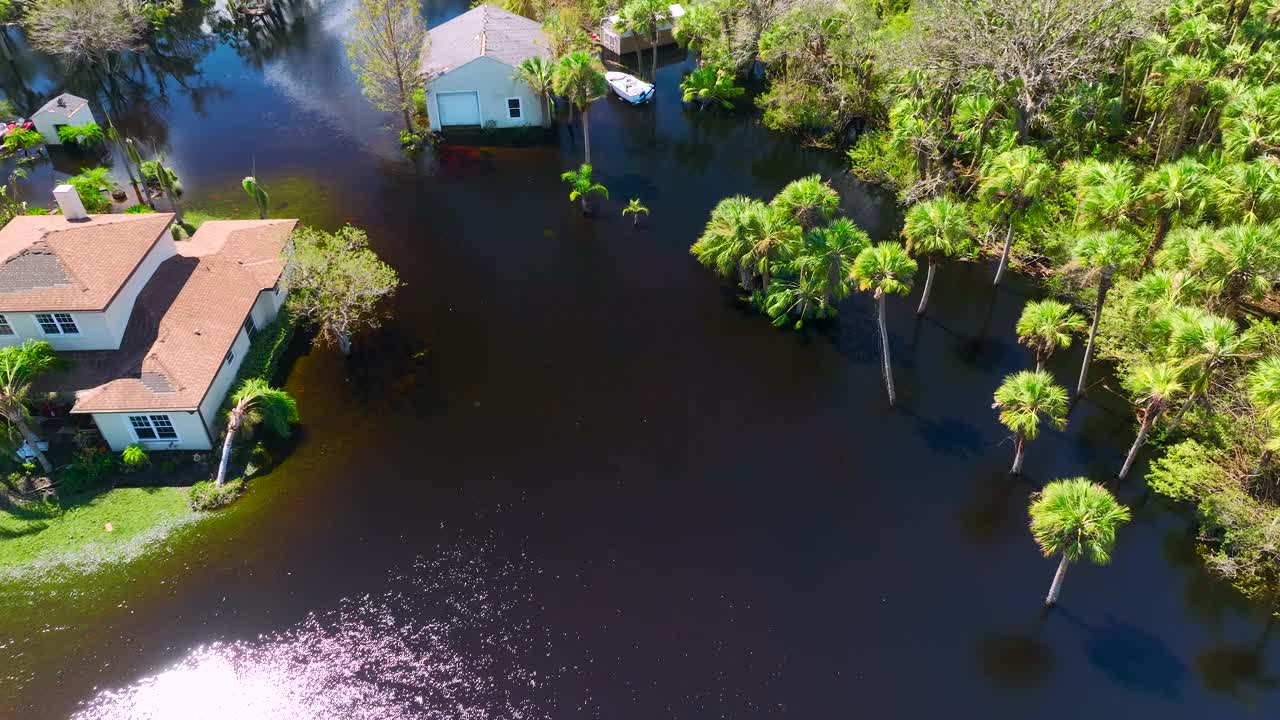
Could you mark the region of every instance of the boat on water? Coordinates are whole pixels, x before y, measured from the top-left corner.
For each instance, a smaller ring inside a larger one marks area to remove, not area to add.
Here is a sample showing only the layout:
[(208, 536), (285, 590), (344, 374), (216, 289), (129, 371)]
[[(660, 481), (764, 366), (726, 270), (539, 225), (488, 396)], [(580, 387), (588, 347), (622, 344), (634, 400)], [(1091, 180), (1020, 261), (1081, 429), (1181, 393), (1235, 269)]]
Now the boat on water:
[(648, 101), (653, 96), (654, 86), (626, 73), (614, 71), (604, 73), (606, 80), (614, 92), (620, 97), (630, 103), (638, 105)]

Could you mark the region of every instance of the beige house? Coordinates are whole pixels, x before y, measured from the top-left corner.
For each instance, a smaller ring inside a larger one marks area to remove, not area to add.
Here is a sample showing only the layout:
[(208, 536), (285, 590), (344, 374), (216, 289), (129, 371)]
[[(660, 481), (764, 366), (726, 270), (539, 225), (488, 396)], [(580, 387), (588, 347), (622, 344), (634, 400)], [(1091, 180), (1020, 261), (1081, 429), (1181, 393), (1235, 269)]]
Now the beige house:
[(544, 123), (544, 101), (528, 85), (516, 78), (516, 68), (531, 56), (549, 58), (549, 47), (539, 23), (491, 5), (481, 5), (429, 31), (419, 68), (424, 81), (431, 130), (438, 131), (459, 127), (504, 128), (538, 125)]
[(70, 362), (69, 369), (42, 378), (37, 389), (52, 392), (72, 403), (72, 415), (89, 415), (113, 451), (137, 442), (151, 449), (210, 449), (218, 436), (217, 415), (255, 333), (275, 318), (287, 295), (280, 283), (284, 265), (283, 252), (297, 220), (212, 221), (204, 223), (190, 240), (175, 243), (171, 234), (172, 214), (87, 215), (73, 188), (63, 185), (54, 191), (64, 214), (16, 217), (0, 231), (0, 344), (11, 345), (34, 339), (46, 340)]

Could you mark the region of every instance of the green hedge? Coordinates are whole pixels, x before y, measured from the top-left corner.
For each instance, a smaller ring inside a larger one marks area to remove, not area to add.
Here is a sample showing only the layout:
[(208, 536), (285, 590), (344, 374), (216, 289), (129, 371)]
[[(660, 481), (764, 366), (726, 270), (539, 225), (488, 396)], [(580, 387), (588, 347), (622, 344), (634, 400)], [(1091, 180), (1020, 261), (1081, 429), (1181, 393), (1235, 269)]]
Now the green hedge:
[(289, 345), (296, 328), (296, 320), (286, 304), (280, 311), (276, 318), (256, 334), (240, 367), (232, 388), (238, 388), (245, 379), (256, 377), (272, 383), (282, 357)]

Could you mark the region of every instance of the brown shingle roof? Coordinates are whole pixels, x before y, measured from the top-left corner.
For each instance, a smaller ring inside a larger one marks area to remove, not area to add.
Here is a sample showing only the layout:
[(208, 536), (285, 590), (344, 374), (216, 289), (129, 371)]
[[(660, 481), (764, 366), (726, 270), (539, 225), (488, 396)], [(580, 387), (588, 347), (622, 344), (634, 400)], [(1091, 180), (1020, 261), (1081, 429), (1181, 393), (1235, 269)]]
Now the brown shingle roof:
[(60, 215), (14, 217), (0, 232), (0, 312), (71, 311), (104, 311), (120, 289), (167, 230), (173, 217), (170, 213), (145, 214), (90, 215), (88, 220), (73, 222)]
[(526, 59), (536, 56), (549, 56), (549, 47), (540, 23), (486, 3), (430, 30), (420, 62), (419, 73), (428, 79), (444, 74), (479, 57), (489, 57), (516, 68)]
[(197, 410), (223, 363), (260, 291), (273, 287), (283, 271), (282, 251), (297, 220), (206, 221), (190, 241), (178, 243), (178, 255), (163, 262), (139, 295), (119, 350), (65, 353), (74, 365), (66, 372), (49, 379), (59, 387), (89, 388), (79, 391), (73, 413), (118, 412), (141, 410)]

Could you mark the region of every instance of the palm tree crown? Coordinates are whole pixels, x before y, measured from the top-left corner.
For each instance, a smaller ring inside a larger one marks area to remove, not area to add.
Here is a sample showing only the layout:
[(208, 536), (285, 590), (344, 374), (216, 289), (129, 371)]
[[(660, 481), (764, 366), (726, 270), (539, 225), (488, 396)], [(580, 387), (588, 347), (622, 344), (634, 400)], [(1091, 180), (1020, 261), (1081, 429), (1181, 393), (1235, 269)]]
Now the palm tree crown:
[(840, 198), (834, 189), (818, 175), (812, 175), (789, 182), (771, 201), (771, 205), (789, 219), (807, 230), (823, 222), (830, 220), (839, 208)]
[(1055, 382), (1051, 374), (1042, 371), (1022, 371), (1009, 376), (995, 392), (993, 408), (1000, 409), (999, 417), (1001, 422), (1012, 431), (1028, 440), (1034, 440), (1038, 435), (1041, 422), (1046, 420), (1057, 429), (1062, 429), (1066, 424), (1067, 392)]
[(1085, 326), (1085, 320), (1081, 315), (1073, 311), (1068, 304), (1051, 299), (1031, 302), (1026, 305), (1016, 325), (1016, 331), (1021, 343), (1032, 349), (1035, 353), (1038, 369), (1042, 369), (1043, 365), (1056, 350), (1065, 349), (1071, 345), (1073, 335), (1082, 331)]
[(1049, 482), (1036, 497), (1030, 508), (1030, 526), (1033, 536), (1047, 558), (1061, 554), (1071, 563), (1085, 558), (1096, 564), (1106, 564), (1110, 561), (1118, 527), (1130, 519), (1130, 512), (1104, 487), (1083, 477)]
[(901, 244), (894, 242), (886, 242), (863, 249), (856, 258), (852, 270), (852, 277), (858, 284), (860, 290), (864, 292), (871, 291), (877, 299), (889, 294), (905, 294), (910, 292), (912, 278), (918, 269), (918, 264), (906, 251)]
[(917, 255), (941, 255), (949, 257), (963, 252), (970, 235), (969, 215), (964, 204), (948, 197), (938, 197), (913, 205), (907, 212), (902, 233), (907, 242), (907, 249)]

